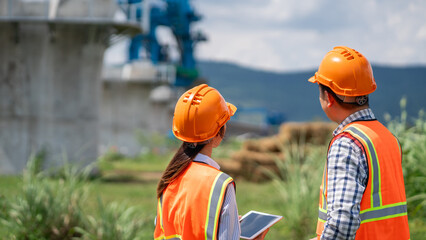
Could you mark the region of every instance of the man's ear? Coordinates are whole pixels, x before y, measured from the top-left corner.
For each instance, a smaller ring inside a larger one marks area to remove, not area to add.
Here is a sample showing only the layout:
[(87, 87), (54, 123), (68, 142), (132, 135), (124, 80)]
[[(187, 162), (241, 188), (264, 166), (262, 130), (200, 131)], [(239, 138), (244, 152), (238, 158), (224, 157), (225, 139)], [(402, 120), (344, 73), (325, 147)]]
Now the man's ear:
[(334, 98), (329, 92), (325, 91), (324, 91), (327, 102), (327, 107), (331, 107), (334, 103), (335, 105), (336, 100)]

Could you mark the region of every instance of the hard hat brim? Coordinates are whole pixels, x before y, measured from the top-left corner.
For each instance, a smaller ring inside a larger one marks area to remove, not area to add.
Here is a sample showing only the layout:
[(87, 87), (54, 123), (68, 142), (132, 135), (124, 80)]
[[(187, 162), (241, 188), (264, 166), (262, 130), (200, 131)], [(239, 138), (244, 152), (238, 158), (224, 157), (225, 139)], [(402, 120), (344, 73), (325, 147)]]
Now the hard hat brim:
[(317, 76), (313, 76), (307, 80), (310, 82), (313, 83), (318, 83), (318, 81), (316, 77)]
[(230, 116), (233, 116), (235, 113), (237, 109), (238, 108), (234, 105), (230, 103), (226, 102), (227, 105), (229, 110), (230, 110)]

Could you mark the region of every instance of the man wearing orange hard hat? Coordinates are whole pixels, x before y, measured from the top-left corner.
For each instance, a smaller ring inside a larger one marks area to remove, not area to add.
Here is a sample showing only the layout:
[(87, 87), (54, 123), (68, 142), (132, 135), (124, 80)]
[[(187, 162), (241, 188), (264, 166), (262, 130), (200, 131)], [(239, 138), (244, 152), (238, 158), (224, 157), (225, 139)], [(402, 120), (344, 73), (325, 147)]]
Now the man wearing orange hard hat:
[(397, 139), (375, 117), (369, 106), (369, 100), (368, 95), (376, 90), (376, 84), (371, 66), (367, 59), (360, 53), (353, 49), (343, 46), (339, 46), (327, 53), (323, 59), (316, 74), (308, 80), (319, 85), (319, 101), (323, 110), (329, 119), (339, 124), (333, 133), (333, 138), (330, 143), (328, 151), (320, 190), (319, 207), (319, 214), (315, 239), (396, 239), (401, 240), (410, 238), (407, 215), (406, 197), (402, 169), (401, 149)]
[[(173, 121), (173, 132), (176, 137), (183, 142), (164, 172), (158, 184), (157, 191), (158, 202), (156, 224), (154, 235), (154, 239), (192, 240), (202, 239), (211, 240), (240, 240), (240, 226), (235, 194), (235, 183), (230, 176), (220, 171), (220, 167), (211, 157), (213, 149), (219, 146), (225, 134), (227, 121), (233, 116), (237, 108), (233, 105), (227, 102), (217, 90), (203, 83), (187, 91), (181, 96), (176, 104)], [(262, 240), (266, 234), (266, 231), (255, 239)]]

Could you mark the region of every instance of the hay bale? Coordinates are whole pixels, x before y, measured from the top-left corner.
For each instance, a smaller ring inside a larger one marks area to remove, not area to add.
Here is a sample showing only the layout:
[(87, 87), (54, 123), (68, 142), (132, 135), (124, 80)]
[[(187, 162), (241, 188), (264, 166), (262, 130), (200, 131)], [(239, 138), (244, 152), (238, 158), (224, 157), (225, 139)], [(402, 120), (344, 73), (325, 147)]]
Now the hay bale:
[(222, 171), (234, 178), (241, 176), (241, 172), (240, 174), (241, 168), (241, 163), (232, 159), (219, 159), (215, 161), (220, 165), (221, 172)]
[(265, 168), (275, 173), (280, 172), (276, 164), (276, 160), (283, 157), (281, 153), (263, 153), (254, 151), (244, 150), (246, 149), (240, 151), (233, 154), (232, 159), (240, 163), (240, 167), (239, 176), (240, 176), (247, 180), (257, 182), (265, 181), (271, 179), (265, 172)]
[(273, 136), (271, 137), (267, 137), (259, 139), (253, 140), (249, 140), (243, 143), (243, 149), (250, 151), (261, 152), (270, 152), (277, 153), (281, 151), (281, 145), (278, 137), (277, 136)]
[(305, 141), (306, 143), (321, 144), (325, 144), (331, 139), (333, 130), (337, 127), (337, 123), (327, 122), (312, 122), (304, 123), (292, 122), (288, 122), (290, 123), (285, 123), (280, 126), (278, 137), (281, 142), (285, 144), (285, 143)]
[(259, 141), (254, 139), (250, 139), (242, 143), (242, 149), (250, 151), (259, 151), (257, 144), (257, 141)]
[(232, 159), (239, 162), (252, 162), (261, 165), (275, 165), (275, 162), (277, 158), (281, 158), (282, 156), (281, 154), (265, 153), (253, 151), (245, 150), (240, 150), (242, 151), (236, 152), (232, 155)]

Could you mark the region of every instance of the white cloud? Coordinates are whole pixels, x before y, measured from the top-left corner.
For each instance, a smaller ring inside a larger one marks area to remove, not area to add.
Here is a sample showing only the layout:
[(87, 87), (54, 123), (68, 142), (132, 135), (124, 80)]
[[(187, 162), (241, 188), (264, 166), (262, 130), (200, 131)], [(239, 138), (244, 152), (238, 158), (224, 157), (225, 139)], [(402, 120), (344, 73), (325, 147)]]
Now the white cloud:
[(422, 41), (426, 41), (426, 24), (424, 24), (418, 31), (416, 35), (417, 40)]
[(290, 0), (286, 1), (274, 0), (257, 1), (253, 0), (245, 1), (241, 0), (221, 1), (199, 0), (197, 4), (199, 10), (205, 17), (204, 21), (198, 25), (209, 35), (209, 42), (200, 44), (198, 56), (203, 59), (212, 59), (233, 61), (244, 65), (273, 70), (296, 70), (316, 67), (324, 54), (336, 45), (346, 45), (355, 48), (365, 54), (373, 63), (388, 64), (426, 64), (426, 25), (426, 2), (417, 0), (401, 1), (383, 1), (379, 0), (362, 2), (356, 1), (306, 1)]
[(196, 49), (196, 55), (201, 59), (220, 60), (231, 61), (239, 64), (257, 68), (279, 71), (290, 71), (316, 68), (325, 54), (335, 46), (344, 45), (354, 48), (363, 53), (372, 63), (401, 65), (416, 64), (426, 64), (426, 1), (422, 0), (378, 0), (362, 1), (302, 0), (197, 0), (192, 2), (199, 13), (205, 18), (194, 26), (205, 32), (209, 40), (198, 45)]

